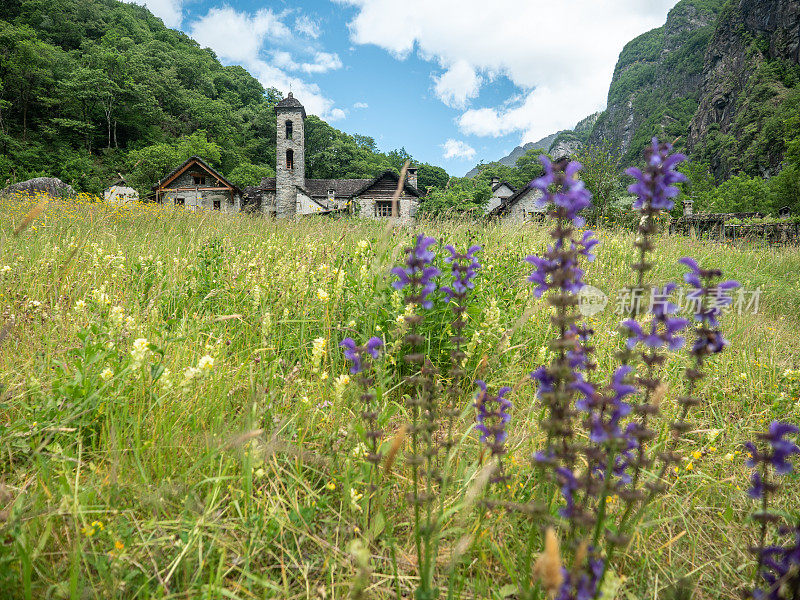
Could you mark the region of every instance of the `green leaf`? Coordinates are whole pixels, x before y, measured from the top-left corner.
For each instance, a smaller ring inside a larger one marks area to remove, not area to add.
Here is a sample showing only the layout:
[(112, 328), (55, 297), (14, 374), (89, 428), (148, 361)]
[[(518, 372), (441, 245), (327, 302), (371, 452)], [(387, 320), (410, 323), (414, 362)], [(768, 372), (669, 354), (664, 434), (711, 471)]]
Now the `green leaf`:
[(163, 373), (165, 369), (163, 362), (155, 365), (151, 365), (150, 370), (152, 381), (155, 382), (160, 378)]
[(517, 586), (513, 584), (506, 584), (500, 588), (499, 593), (499, 597), (504, 598), (509, 597), (517, 592)]

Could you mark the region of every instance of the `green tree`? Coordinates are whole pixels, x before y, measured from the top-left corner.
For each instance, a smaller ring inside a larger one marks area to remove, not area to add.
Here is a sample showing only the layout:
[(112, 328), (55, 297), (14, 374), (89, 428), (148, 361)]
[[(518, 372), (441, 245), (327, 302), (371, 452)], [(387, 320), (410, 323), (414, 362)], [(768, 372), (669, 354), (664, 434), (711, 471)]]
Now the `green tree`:
[(451, 216), (457, 214), (469, 213), (476, 216), (482, 215), (491, 195), (490, 185), (486, 181), (468, 178), (451, 178), (446, 188), (431, 188), (428, 193), (422, 200), (419, 207), (420, 213), (426, 216)]
[(248, 163), (241, 163), (227, 175), (227, 179), (232, 183), (240, 188), (259, 185), (263, 178), (276, 176), (273, 168), (267, 165), (255, 165)]

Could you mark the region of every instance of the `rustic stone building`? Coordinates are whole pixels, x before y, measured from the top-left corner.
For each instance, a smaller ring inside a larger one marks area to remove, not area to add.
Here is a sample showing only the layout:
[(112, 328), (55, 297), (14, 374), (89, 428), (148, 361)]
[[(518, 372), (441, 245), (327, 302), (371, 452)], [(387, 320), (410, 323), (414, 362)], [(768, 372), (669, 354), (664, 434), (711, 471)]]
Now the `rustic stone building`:
[(240, 189), (229, 182), (220, 174), (199, 157), (193, 156), (157, 183), (153, 188), (152, 196), (156, 202), (184, 206), (191, 209), (203, 208), (228, 212), (239, 212), (242, 207), (242, 194)]
[(491, 187), (492, 195), (486, 207), (485, 211), (487, 214), (491, 214), (493, 210), (499, 207), (503, 202), (517, 191), (517, 188), (506, 181), (501, 181), (499, 177), (495, 176), (491, 178)]
[(496, 207), (489, 211), (489, 215), (498, 217), (504, 221), (519, 223), (543, 218), (547, 211), (547, 207), (539, 203), (543, 195), (541, 190), (527, 186), (525, 186), (516, 190), (510, 195), (502, 199)]
[(124, 177), (120, 176), (117, 180), (104, 190), (104, 197), (105, 201), (114, 204), (125, 204), (131, 202), (135, 202), (139, 200), (139, 193), (127, 183)]
[[(290, 92), (287, 97), (276, 105), (277, 125), (276, 154), (276, 177), (263, 179), (259, 186), (247, 188), (245, 192), (245, 204), (265, 215), (277, 218), (291, 218), (303, 215), (339, 212), (354, 214), (368, 218), (384, 218), (392, 216), (392, 197), (398, 186), (399, 176), (390, 170), (370, 179), (307, 179), (305, 175), (305, 122), (306, 114), (303, 106)], [(403, 221), (408, 221), (414, 218), (418, 207), (417, 168), (409, 168), (398, 202), (396, 217)]]

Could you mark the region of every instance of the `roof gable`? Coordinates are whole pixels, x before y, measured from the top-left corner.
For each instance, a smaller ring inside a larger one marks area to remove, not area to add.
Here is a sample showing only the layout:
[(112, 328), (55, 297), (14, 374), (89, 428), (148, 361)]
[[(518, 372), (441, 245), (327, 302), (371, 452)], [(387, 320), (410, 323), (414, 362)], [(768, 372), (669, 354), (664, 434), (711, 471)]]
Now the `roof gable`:
[(218, 181), (223, 187), (227, 187), (234, 191), (239, 191), (237, 187), (228, 181), (219, 173), (198, 156), (192, 156), (156, 184), (153, 189), (163, 188), (171, 183), (190, 168), (194, 166), (198, 167)]
[(489, 213), (495, 215), (503, 214), (512, 208), (519, 201), (530, 193), (536, 194), (540, 190), (530, 187), (532, 186), (523, 186), (517, 190), (512, 195), (505, 199)]
[[(363, 186), (354, 192), (352, 196), (358, 196), (362, 195), (378, 184), (383, 181), (391, 181), (396, 187), (399, 180), (399, 176), (391, 170), (387, 170), (382, 173), (368, 182)], [(412, 186), (406, 181), (403, 185), (403, 191), (415, 197), (419, 197), (419, 192), (416, 188)]]
[(495, 192), (505, 186), (508, 190), (512, 192), (516, 192), (517, 188), (506, 181), (501, 181), (493, 186), (492, 188), (492, 192)]

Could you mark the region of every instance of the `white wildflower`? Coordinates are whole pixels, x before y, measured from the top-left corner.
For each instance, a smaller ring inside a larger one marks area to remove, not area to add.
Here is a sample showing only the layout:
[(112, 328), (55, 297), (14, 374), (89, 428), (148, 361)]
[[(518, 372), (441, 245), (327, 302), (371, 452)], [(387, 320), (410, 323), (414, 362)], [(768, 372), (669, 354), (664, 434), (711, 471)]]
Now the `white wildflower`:
[(75, 303), (74, 308), (77, 311), (84, 311), (86, 307), (86, 303), (84, 300), (80, 299)]
[(100, 377), (103, 381), (108, 381), (113, 378), (114, 374), (113, 370), (111, 368), (107, 367), (101, 372)]
[(124, 311), (121, 306), (117, 305), (117, 306), (112, 307), (109, 314), (109, 318), (113, 327), (117, 328), (121, 327), (123, 321)]
[(148, 351), (148, 347), (149, 341), (145, 338), (137, 338), (133, 343), (131, 354), (134, 361), (137, 365), (141, 365)]
[(317, 291), (317, 296), (320, 301), (323, 302), (327, 303), (329, 300), (329, 295), (327, 291), (320, 287)]
[(213, 368), (214, 362), (214, 358), (209, 355), (204, 355), (198, 362), (198, 367), (202, 373), (206, 374), (210, 372)]

